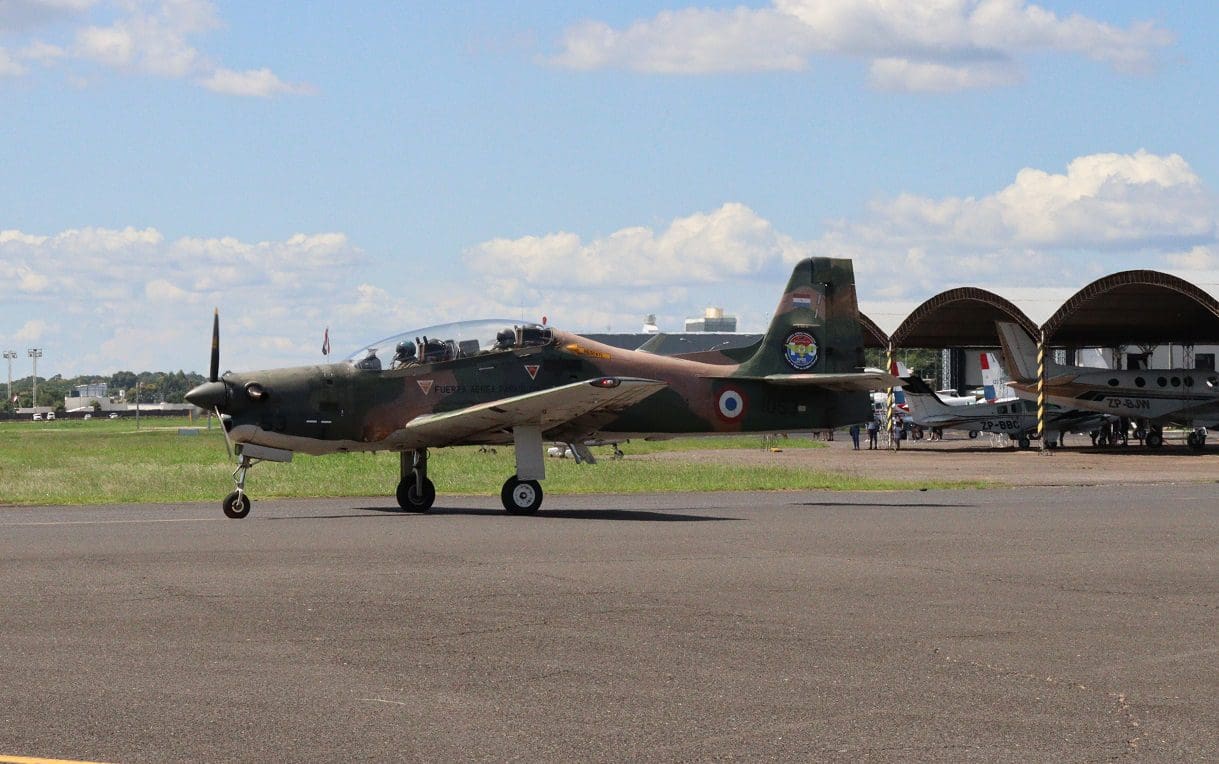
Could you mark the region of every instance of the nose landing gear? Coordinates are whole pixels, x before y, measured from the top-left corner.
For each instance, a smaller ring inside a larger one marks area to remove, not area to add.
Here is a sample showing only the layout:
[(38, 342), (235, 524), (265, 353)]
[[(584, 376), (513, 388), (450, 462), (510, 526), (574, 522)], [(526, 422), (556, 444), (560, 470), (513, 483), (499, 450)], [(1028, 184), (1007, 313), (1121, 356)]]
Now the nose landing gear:
[(245, 483), (248, 470), (256, 464), (262, 461), (288, 462), (292, 461), (292, 451), (250, 444), (241, 444), (237, 446), (238, 465), (233, 474), (233, 478), (236, 490), (226, 496), (222, 504), (222, 509), (226, 517), (233, 519), (242, 519), (248, 515), (253, 504), (245, 489)]

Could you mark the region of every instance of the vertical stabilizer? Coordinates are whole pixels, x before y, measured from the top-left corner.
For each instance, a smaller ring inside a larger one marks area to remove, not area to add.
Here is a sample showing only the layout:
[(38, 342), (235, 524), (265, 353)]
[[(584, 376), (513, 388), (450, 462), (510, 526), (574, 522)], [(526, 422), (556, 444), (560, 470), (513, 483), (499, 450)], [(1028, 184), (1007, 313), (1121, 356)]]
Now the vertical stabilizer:
[(998, 392), (1003, 383), (1003, 371), (995, 355), (984, 351), (980, 356), (980, 366), (985, 400), (990, 403), (998, 401)]
[(925, 381), (916, 376), (904, 376), (903, 381), (903, 387), (909, 392), (906, 401), (909, 411), (915, 423), (924, 424), (930, 417), (951, 412), (951, 407), (944, 403)]
[(1015, 381), (1026, 383), (1034, 382), (1037, 378), (1037, 350), (1034, 342), (1018, 324), (1007, 322), (995, 322), (998, 333), (1004, 358), (1004, 365)]
[(797, 263), (762, 342), (753, 356), (741, 364), (737, 373), (744, 376), (761, 376), (781, 374), (859, 373), (864, 366), (862, 333), (859, 318), (852, 263), (849, 259), (811, 258)]

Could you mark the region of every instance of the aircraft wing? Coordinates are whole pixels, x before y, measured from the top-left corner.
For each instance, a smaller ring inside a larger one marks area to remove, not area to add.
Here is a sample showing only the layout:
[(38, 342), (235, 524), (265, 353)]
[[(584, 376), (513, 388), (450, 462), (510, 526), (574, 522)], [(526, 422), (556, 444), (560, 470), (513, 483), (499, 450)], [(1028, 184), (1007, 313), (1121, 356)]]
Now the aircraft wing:
[(783, 386), (809, 386), (844, 392), (859, 391), (875, 391), (901, 386), (902, 382), (900, 378), (881, 371), (867, 371), (858, 373), (794, 374), (773, 374), (758, 378), (752, 378)]
[(543, 434), (582, 417), (597, 412), (624, 409), (668, 386), (662, 381), (634, 378), (603, 377), (483, 403), (458, 410), (419, 416), (409, 421), (404, 428), (408, 439), (437, 447), (468, 442), (480, 442), (493, 433), (510, 431), (515, 426), (538, 426)]

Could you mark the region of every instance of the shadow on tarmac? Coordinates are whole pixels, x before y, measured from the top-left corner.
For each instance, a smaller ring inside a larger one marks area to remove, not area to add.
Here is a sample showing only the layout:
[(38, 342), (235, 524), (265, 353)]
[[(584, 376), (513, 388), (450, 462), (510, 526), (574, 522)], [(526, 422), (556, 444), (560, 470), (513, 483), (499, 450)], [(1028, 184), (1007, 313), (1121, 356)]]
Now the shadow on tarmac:
[[(586, 510), (540, 510), (532, 517), (541, 518), (612, 521), (649, 522), (703, 522), (730, 521), (738, 518), (639, 510), (617, 509), (590, 509)], [(373, 515), (348, 514), (332, 515), (318, 515), (265, 518), (271, 520), (311, 520), (382, 516), (422, 517), (439, 515), (498, 516), (508, 516), (504, 510), (479, 508), (452, 508), (434, 507), (426, 513), (412, 513), (393, 507), (352, 507), (353, 512), (377, 513)]]
[(793, 503), (791, 506), (838, 508), (898, 508), (911, 509), (934, 508), (951, 508), (955, 509), (970, 508), (979, 508), (977, 504), (938, 503), (926, 502), (913, 503), (896, 501), (890, 502), (847, 502), (803, 502)]

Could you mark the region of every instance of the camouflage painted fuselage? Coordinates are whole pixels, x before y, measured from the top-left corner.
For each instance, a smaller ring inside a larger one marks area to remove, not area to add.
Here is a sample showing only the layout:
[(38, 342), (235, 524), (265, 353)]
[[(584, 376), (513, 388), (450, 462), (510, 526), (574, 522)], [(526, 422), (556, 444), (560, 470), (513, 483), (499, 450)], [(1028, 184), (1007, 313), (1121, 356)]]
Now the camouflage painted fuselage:
[(863, 353), (850, 261), (819, 259), (798, 264), (768, 331), (755, 353), (740, 364), (711, 363), (614, 348), (565, 331), (550, 330), (544, 341), (384, 369), (361, 369), (358, 364), (342, 363), (224, 375), (225, 401), (218, 407), (228, 415), (232, 440), (314, 454), (363, 450), (405, 450), (452, 445), (512, 442), (511, 429), (496, 429), (474, 432), (457, 429), (448, 437), (437, 438), (434, 431), (423, 441), (405, 425), (413, 420), (598, 378), (639, 378), (663, 382), (665, 387), (638, 400), (621, 402), (565, 421), (541, 422), (543, 435), (549, 440), (572, 441), (601, 436), (711, 434), (811, 431), (865, 421), (871, 416), (869, 395), (864, 390), (846, 392), (791, 382), (796, 377), (860, 372)]

